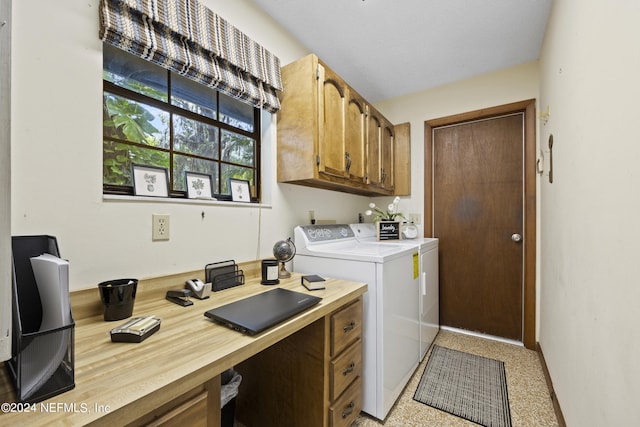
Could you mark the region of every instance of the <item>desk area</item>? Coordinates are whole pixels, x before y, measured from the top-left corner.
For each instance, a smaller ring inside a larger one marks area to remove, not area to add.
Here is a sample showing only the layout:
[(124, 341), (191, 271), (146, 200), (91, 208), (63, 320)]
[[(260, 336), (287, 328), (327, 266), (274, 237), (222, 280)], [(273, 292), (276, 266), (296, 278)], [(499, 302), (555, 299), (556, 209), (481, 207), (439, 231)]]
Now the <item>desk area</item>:
[[(256, 336), (247, 336), (215, 323), (203, 316), (206, 310), (274, 288), (262, 285), (257, 277), (248, 278), (244, 285), (214, 293), (206, 300), (193, 299), (193, 306), (183, 307), (168, 302), (164, 297), (166, 290), (183, 287), (184, 279), (198, 276), (188, 274), (140, 281), (133, 316), (155, 315), (162, 319), (161, 329), (142, 343), (111, 343), (108, 331), (125, 321), (105, 322), (97, 311), (100, 303), (97, 288), (71, 294), (75, 321), (75, 388), (45, 401), (22, 408), (23, 412), (0, 413), (0, 424), (16, 426), (72, 425), (113, 426), (141, 425), (220, 426), (220, 374), (233, 366), (243, 377), (236, 403), (236, 416), (244, 425), (302, 425), (309, 426), (350, 425), (360, 411), (362, 390), (359, 372), (361, 361), (362, 296), (367, 288), (366, 284), (328, 278), (325, 289), (311, 294), (324, 298), (318, 305)], [(0, 377), (0, 403), (15, 401), (10, 381), (3, 367)], [(290, 279), (281, 280), (280, 287), (310, 294), (300, 283), (300, 275), (294, 273)]]

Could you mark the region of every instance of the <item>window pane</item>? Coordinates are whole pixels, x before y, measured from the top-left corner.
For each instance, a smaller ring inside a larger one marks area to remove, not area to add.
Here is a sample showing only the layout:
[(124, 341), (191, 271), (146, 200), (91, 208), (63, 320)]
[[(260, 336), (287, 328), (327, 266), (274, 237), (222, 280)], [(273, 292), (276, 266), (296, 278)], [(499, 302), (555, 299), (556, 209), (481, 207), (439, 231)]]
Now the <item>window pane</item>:
[(168, 100), (168, 93), (167, 86), (168, 74), (167, 70), (148, 61), (124, 51), (109, 44), (103, 43), (103, 79), (111, 82), (117, 85), (153, 98), (167, 102)]
[(104, 120), (103, 125), (104, 136), (111, 137), (162, 148), (169, 148), (169, 114), (157, 108), (138, 102), (106, 92), (104, 92), (103, 113)]
[(221, 194), (225, 194), (230, 195), (230, 190), (228, 184), (228, 179), (233, 178), (245, 180), (249, 181), (250, 186), (251, 188), (252, 196), (255, 196), (253, 188), (255, 186), (254, 181), (254, 170), (249, 168), (238, 166), (223, 164), (221, 166), (221, 181), (222, 189)]
[(216, 101), (216, 91), (204, 85), (176, 74), (171, 74), (171, 103), (174, 105), (200, 115), (216, 119), (217, 102)]
[(255, 150), (255, 140), (251, 138), (231, 132), (223, 130), (221, 138), (221, 156), (223, 161), (250, 166), (254, 166)]
[(173, 115), (174, 133), (174, 149), (185, 154), (192, 154), (207, 157), (213, 159), (217, 159), (218, 155), (218, 128), (210, 125), (189, 119), (178, 115)]
[(212, 175), (213, 192), (218, 193), (218, 164), (217, 162), (198, 159), (180, 155), (176, 155), (174, 158), (174, 176), (173, 189), (179, 191), (186, 191), (185, 171), (207, 174)]
[(232, 126), (252, 133), (254, 129), (254, 108), (251, 106), (245, 103), (220, 93), (220, 116), (219, 120)]
[(103, 146), (103, 184), (133, 186), (133, 179), (131, 173), (131, 167), (132, 163), (169, 168), (169, 155), (167, 152), (121, 143), (110, 141), (104, 141)]

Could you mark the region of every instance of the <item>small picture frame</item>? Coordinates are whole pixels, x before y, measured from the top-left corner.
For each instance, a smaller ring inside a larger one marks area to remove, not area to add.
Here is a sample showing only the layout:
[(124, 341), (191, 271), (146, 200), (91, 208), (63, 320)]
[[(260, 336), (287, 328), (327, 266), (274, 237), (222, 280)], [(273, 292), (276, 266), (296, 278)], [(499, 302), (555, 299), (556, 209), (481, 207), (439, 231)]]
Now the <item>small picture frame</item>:
[(187, 197), (191, 199), (196, 198), (213, 199), (212, 184), (212, 175), (186, 171), (185, 174), (187, 193)]
[(398, 221), (377, 221), (377, 238), (379, 241), (390, 240), (400, 240), (401, 236), (400, 231), (401, 227), (401, 223)]
[(139, 196), (168, 197), (168, 169), (160, 167), (132, 164), (134, 185), (134, 195)]
[(237, 202), (244, 202), (248, 203), (251, 202), (251, 197), (249, 181), (239, 179), (229, 178), (229, 186), (231, 194), (232, 201)]

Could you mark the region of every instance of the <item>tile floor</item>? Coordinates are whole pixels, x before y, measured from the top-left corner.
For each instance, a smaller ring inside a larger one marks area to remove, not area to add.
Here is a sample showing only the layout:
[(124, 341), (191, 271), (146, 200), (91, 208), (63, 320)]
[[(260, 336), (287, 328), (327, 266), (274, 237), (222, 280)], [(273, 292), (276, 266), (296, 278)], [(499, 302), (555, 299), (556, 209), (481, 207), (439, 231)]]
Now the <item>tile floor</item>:
[[(553, 427), (558, 426), (539, 358), (536, 352), (520, 346), (450, 331), (441, 330), (435, 340), (435, 344), (441, 346), (503, 361), (505, 365), (512, 423), (512, 427)], [(377, 426), (396, 427), (430, 426), (439, 427), (478, 426), (473, 423), (428, 406), (413, 400), (413, 396), (429, 356), (429, 352), (383, 423), (363, 413), (352, 426), (359, 427), (373, 427)]]

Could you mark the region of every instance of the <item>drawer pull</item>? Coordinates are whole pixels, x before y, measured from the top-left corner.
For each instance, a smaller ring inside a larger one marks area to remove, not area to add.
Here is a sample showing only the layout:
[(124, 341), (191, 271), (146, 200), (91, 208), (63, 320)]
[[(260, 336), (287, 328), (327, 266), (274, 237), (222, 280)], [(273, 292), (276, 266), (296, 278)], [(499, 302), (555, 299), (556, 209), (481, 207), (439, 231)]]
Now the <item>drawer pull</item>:
[(348, 416), (352, 414), (355, 406), (355, 404), (352, 400), (347, 407), (342, 413), (342, 418), (344, 419), (348, 417)]
[(343, 371), (343, 376), (345, 376), (354, 371), (355, 367), (355, 363), (352, 361)]
[(345, 326), (344, 326), (343, 330), (345, 333), (350, 331), (354, 329), (355, 327), (355, 323), (356, 322), (352, 321), (350, 323)]

